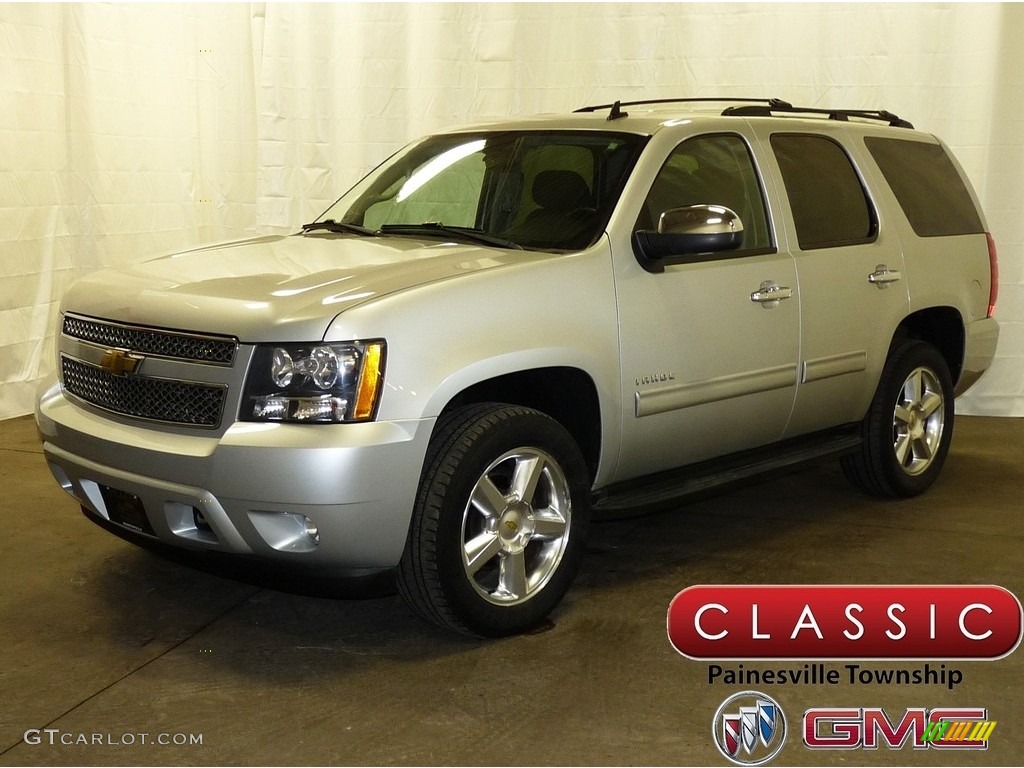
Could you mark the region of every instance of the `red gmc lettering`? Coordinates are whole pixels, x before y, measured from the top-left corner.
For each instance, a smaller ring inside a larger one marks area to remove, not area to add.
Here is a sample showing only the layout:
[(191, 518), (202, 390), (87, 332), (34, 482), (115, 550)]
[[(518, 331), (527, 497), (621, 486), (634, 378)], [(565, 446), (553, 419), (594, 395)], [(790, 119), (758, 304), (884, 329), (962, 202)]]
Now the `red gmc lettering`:
[(983, 708), (939, 708), (929, 711), (923, 708), (908, 708), (896, 723), (880, 708), (816, 708), (805, 711), (803, 723), (803, 740), (806, 747), (815, 750), (848, 750), (860, 748), (874, 750), (881, 744), (892, 750), (900, 749), (910, 744), (916, 750), (929, 749), (987, 749), (987, 741), (953, 740), (932, 740), (926, 741), (924, 737), (928, 724), (939, 722), (979, 722), (987, 720), (987, 710)]
[(912, 742), (914, 749), (922, 749), (927, 748), (923, 738), (925, 728), (926, 710), (922, 708), (906, 710), (898, 726), (894, 727), (884, 711), (879, 708), (874, 709), (864, 709), (864, 736), (863, 743), (865, 749), (877, 749), (878, 745), (875, 737), (880, 734), (886, 746), (890, 749), (897, 749), (903, 747), (908, 738), (912, 737)]
[(861, 709), (843, 708), (845, 709), (812, 709), (805, 712), (803, 724), (803, 739), (806, 746), (811, 749), (854, 749), (861, 745)]

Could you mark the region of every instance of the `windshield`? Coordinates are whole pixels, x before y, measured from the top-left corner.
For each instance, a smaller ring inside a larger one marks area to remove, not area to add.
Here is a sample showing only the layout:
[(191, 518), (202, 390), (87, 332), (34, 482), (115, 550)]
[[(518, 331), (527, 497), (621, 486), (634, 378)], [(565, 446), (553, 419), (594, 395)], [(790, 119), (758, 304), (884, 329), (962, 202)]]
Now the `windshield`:
[(431, 136), (406, 148), (379, 167), (331, 207), (320, 218), (374, 232), (455, 236), (463, 229), (467, 237), (485, 235), (496, 245), (550, 250), (570, 250), (588, 247), (599, 238), (646, 136), (599, 132), (533, 132), (472, 133)]

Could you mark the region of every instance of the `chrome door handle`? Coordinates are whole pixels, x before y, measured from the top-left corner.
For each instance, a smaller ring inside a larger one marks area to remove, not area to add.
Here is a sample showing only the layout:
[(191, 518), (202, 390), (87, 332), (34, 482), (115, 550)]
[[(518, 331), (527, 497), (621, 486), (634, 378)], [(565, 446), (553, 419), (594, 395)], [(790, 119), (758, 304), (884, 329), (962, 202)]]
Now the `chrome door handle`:
[(888, 288), (888, 284), (901, 280), (902, 276), (901, 272), (897, 270), (890, 270), (885, 264), (880, 264), (876, 266), (875, 271), (868, 275), (868, 281), (882, 289)]
[(792, 298), (792, 289), (789, 287), (780, 286), (773, 281), (767, 280), (762, 282), (760, 288), (756, 291), (750, 294), (750, 300), (767, 308), (775, 306), (780, 300)]

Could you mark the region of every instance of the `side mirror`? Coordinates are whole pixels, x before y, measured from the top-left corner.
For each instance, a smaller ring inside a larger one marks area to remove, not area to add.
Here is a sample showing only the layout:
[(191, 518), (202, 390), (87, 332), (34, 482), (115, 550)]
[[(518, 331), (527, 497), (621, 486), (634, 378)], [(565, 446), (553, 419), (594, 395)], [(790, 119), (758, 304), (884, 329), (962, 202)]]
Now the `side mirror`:
[(641, 259), (649, 263), (644, 265), (650, 268), (657, 263), (656, 272), (663, 268), (662, 262), (679, 257), (692, 257), (700, 254), (721, 252), (739, 248), (743, 241), (743, 224), (739, 216), (729, 208), (717, 205), (696, 205), (666, 210), (659, 218), (656, 231), (641, 230), (634, 233), (634, 244)]

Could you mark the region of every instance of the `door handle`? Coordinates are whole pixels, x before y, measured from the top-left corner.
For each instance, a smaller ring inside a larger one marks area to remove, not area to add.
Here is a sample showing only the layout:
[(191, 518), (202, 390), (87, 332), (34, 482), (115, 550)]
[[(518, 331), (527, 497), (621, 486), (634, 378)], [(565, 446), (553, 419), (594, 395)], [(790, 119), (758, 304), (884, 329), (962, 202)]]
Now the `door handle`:
[(897, 270), (890, 270), (885, 264), (880, 264), (876, 266), (875, 271), (868, 275), (868, 281), (882, 289), (887, 288), (889, 284), (901, 280), (902, 276), (901, 272)]
[(780, 286), (772, 280), (765, 280), (761, 284), (758, 290), (750, 294), (750, 301), (761, 304), (764, 308), (771, 308), (777, 305), (780, 300), (791, 298), (793, 293), (790, 287)]

